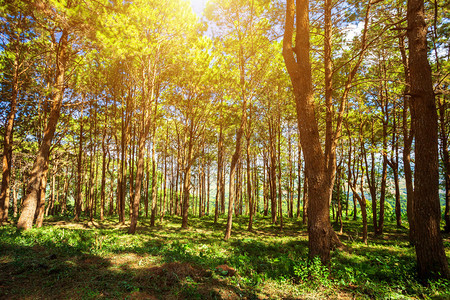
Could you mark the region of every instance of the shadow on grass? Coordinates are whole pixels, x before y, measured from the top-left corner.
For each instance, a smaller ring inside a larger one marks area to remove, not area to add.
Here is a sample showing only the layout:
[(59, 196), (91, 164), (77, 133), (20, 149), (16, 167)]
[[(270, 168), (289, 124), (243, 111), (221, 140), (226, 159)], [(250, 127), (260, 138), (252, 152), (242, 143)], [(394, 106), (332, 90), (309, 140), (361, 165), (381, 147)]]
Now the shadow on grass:
[[(148, 219), (139, 219), (136, 236), (127, 234), (127, 225), (119, 225), (115, 218), (102, 221), (74, 223), (68, 220), (53, 220), (45, 224), (56, 225), (21, 233), (10, 227), (0, 228), (0, 298), (82, 298), (197, 299), (237, 299), (241, 297), (256, 298), (267, 287), (266, 280), (279, 284), (308, 286), (312, 284), (298, 276), (298, 268), (307, 267), (306, 259), (308, 253), (306, 231), (300, 231), (299, 220), (286, 219), (283, 231), (270, 223), (270, 219), (262, 217), (256, 218), (253, 232), (247, 232), (248, 217), (235, 218), (232, 237), (228, 242), (222, 241), (226, 221), (222, 217), (216, 225), (211, 215), (200, 218), (190, 218), (191, 228), (181, 229), (181, 218), (169, 216), (152, 228)], [(407, 230), (387, 225), (384, 236), (370, 237), (368, 247), (358, 242), (359, 223), (349, 221), (344, 224), (344, 234), (340, 237), (350, 244), (351, 252), (334, 251), (329, 279), (341, 283), (334, 285), (336, 290), (349, 291), (353, 295), (376, 295), (379, 288), (391, 283), (399, 289), (406, 281), (412, 287), (406, 293), (416, 294), (415, 263), (413, 250), (407, 247)], [(214, 270), (223, 263), (237, 270), (238, 278), (227, 279)], [(387, 297), (391, 291), (385, 290)], [(268, 298), (274, 296), (268, 292)]]
[[(10, 227), (2, 227), (0, 231), (0, 299), (99, 299), (217, 299), (237, 299), (245, 293), (240, 289), (228, 284), (223, 280), (214, 277), (212, 273), (196, 264), (185, 261), (178, 261), (170, 259), (165, 259), (163, 264), (147, 264), (143, 267), (139, 266), (142, 257), (138, 255), (95, 255), (91, 253), (96, 246), (96, 235), (89, 231), (78, 229), (66, 230), (67, 238), (65, 242), (52, 242), (49, 236), (40, 235), (44, 230), (23, 233)], [(75, 246), (71, 246), (69, 239), (78, 241)], [(256, 298), (247, 291), (246, 296), (250, 298)]]

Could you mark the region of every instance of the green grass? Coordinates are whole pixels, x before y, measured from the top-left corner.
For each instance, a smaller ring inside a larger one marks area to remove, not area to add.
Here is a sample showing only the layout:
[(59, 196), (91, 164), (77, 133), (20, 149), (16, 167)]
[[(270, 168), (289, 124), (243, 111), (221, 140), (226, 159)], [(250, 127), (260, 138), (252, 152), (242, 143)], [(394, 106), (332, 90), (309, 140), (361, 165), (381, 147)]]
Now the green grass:
[[(86, 221), (76, 224), (60, 218), (46, 220), (44, 228), (19, 231), (10, 225), (0, 227), (0, 298), (13, 299), (100, 299), (239, 299), (315, 299), (319, 298), (362, 299), (403, 299), (407, 298), (440, 299), (450, 299), (450, 283), (445, 281), (431, 282), (426, 286), (419, 284), (416, 277), (414, 251), (407, 241), (407, 231), (387, 223), (385, 235), (377, 237), (369, 236), (369, 242), (367, 246), (360, 242), (360, 223), (346, 220), (341, 238), (348, 249), (333, 251), (330, 268), (323, 266), (316, 260), (308, 262), (307, 235), (297, 220), (285, 220), (284, 231), (270, 224), (270, 220), (260, 217), (256, 218), (253, 232), (246, 232), (247, 217), (235, 218), (232, 237), (228, 242), (223, 241), (224, 219), (215, 225), (211, 217), (191, 218), (189, 230), (180, 230), (181, 220), (177, 217), (169, 217), (155, 227), (149, 227), (149, 220), (144, 219), (139, 222), (136, 235), (128, 235), (126, 226), (117, 226), (117, 219), (109, 219), (103, 222), (96, 220), (93, 224)], [(226, 273), (216, 270), (217, 266), (225, 264), (236, 270), (237, 276), (228, 277)], [(449, 239), (446, 235), (445, 242), (448, 251)]]

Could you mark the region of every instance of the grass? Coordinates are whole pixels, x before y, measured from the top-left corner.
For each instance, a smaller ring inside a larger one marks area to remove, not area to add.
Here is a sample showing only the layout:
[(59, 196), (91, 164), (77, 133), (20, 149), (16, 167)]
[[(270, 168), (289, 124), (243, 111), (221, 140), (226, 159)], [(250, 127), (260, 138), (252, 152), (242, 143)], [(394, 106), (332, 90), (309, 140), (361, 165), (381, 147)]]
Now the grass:
[[(450, 299), (450, 283), (446, 281), (429, 282), (426, 286), (419, 284), (415, 275), (414, 249), (408, 245), (406, 230), (387, 224), (384, 236), (376, 237), (370, 236), (368, 245), (361, 244), (358, 237), (359, 223), (346, 221), (341, 239), (347, 246), (347, 250), (334, 250), (330, 267), (325, 267), (317, 261), (307, 261), (307, 234), (297, 220), (285, 220), (285, 227), (282, 232), (267, 219), (258, 216), (252, 232), (246, 231), (247, 217), (235, 218), (232, 237), (228, 242), (222, 240), (225, 224), (223, 219), (216, 225), (211, 217), (191, 218), (189, 230), (180, 230), (181, 220), (177, 217), (169, 217), (155, 227), (149, 227), (149, 220), (144, 219), (139, 222), (136, 236), (127, 234), (127, 226), (118, 226), (116, 218), (103, 221), (73, 223), (70, 219), (57, 218), (46, 220), (44, 227), (21, 232), (11, 225), (0, 227), (0, 299), (241, 299), (315, 299), (319, 298), (342, 299), (406, 299), (410, 298), (433, 299)], [(228, 272), (216, 267), (225, 265), (237, 271), (236, 276), (229, 276)], [(447, 255), (450, 249), (449, 237), (445, 236)]]

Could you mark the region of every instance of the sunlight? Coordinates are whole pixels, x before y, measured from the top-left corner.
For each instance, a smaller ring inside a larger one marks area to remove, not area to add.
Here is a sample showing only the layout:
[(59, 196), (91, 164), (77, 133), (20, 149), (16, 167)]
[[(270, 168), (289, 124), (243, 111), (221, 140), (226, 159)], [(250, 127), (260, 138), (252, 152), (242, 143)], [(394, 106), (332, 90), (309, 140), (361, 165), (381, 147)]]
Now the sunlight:
[(207, 0), (190, 0), (191, 4), (191, 5), (193, 9), (196, 14), (201, 15), (205, 7)]

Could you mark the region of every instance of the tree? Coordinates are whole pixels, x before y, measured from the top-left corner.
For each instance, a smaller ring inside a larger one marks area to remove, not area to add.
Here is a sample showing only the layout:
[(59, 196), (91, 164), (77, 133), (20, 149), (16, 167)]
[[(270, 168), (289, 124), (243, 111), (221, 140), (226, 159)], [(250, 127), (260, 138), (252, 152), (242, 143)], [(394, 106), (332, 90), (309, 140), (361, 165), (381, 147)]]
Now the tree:
[(438, 150), (438, 133), (437, 114), (430, 67), (427, 56), (427, 28), (424, 13), (424, 0), (408, 0), (407, 9), (409, 52), (409, 64), (411, 88), (410, 93), (414, 109), (415, 149), (414, 204), (415, 238), (415, 245), (419, 278), (425, 281), (434, 278), (450, 278), (450, 274), (440, 231), (439, 177)]
[(8, 219), (8, 208), (10, 200), (10, 185), (12, 169), (12, 157), (14, 126), (16, 115), (18, 108), (19, 92), (22, 85), (24, 74), (30, 67), (30, 59), (26, 56), (36, 50), (33, 47), (33, 40), (35, 34), (32, 29), (32, 21), (30, 17), (22, 11), (26, 8), (26, 4), (19, 0), (15, 4), (6, 2), (1, 9), (6, 11), (5, 16), (0, 22), (0, 26), (2, 33), (1, 38), (2, 42), (1, 46), (2, 50), (3, 69), (3, 75), (7, 82), (3, 82), (2, 92), (4, 97), (9, 99), (9, 111), (5, 122), (2, 161), (2, 177), (0, 193), (0, 225)]

